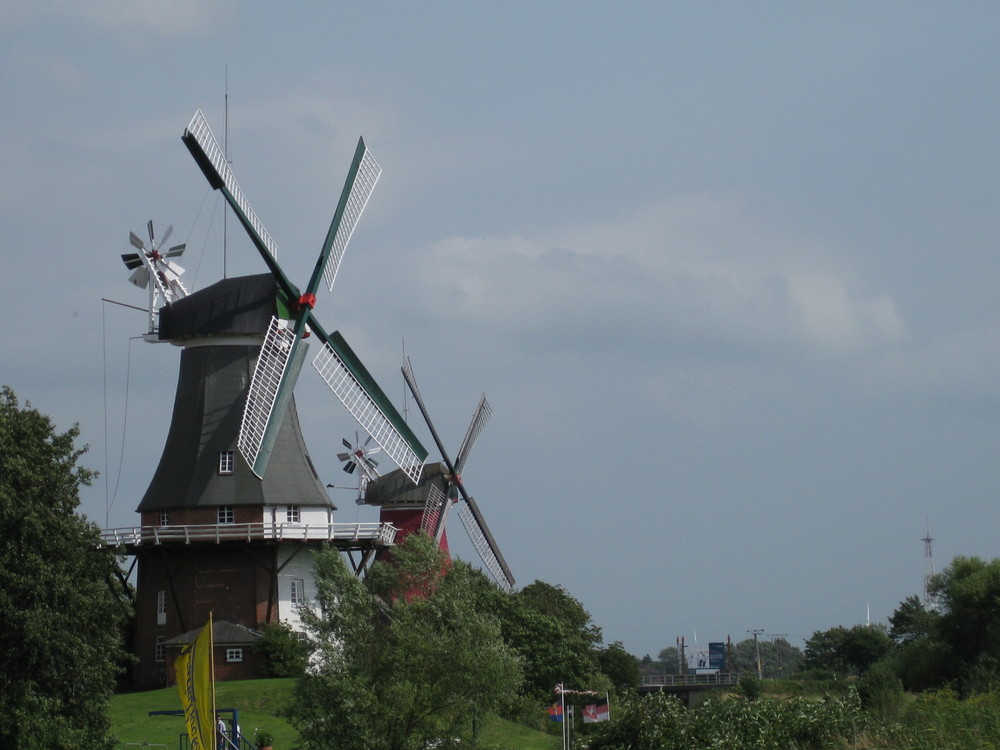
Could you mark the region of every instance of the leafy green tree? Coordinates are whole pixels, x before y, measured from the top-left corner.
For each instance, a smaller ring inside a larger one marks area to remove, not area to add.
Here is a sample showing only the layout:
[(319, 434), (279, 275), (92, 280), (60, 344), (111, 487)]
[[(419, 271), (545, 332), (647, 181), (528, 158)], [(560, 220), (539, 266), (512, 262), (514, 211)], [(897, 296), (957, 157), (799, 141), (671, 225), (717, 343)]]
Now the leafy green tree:
[(309, 653), (308, 646), (292, 629), (286, 622), (276, 622), (265, 625), (261, 632), (262, 638), (255, 647), (261, 658), (261, 674), (265, 677), (284, 678), (301, 676), (307, 667)]
[(756, 659), (759, 648), (763, 677), (776, 677), (789, 676), (801, 670), (804, 659), (802, 651), (788, 642), (785, 638), (777, 638), (773, 640), (760, 638), (756, 644), (751, 637), (735, 644), (733, 648), (733, 658), (735, 670), (742, 673), (751, 672), (755, 674), (757, 669)]
[(932, 590), (942, 610), (937, 625), (937, 635), (948, 647), (963, 668), (967, 670), (974, 666), (985, 667), (994, 672), (1000, 672), (1000, 559), (985, 561), (977, 557), (957, 556), (948, 567), (932, 580)]
[(907, 690), (920, 691), (945, 684), (959, 675), (955, 662), (944, 643), (938, 637), (940, 616), (935, 610), (925, 607), (916, 595), (911, 595), (901, 602), (889, 619), (889, 634), (896, 644), (890, 656), (885, 660), (888, 667), (892, 669)]
[(889, 636), (900, 645), (906, 643), (930, 636), (936, 624), (937, 613), (930, 609), (926, 608), (916, 595), (911, 595), (904, 600), (889, 618), (890, 629)]
[(660, 650), (658, 654), (658, 661), (663, 670), (666, 674), (678, 674), (679, 670), (679, 659), (677, 646), (671, 646)]
[(80, 486), (89, 484), (94, 474), (76, 463), (87, 448), (76, 448), (77, 426), (58, 434), (49, 418), (27, 404), (21, 409), (13, 391), (7, 386), (0, 391), (0, 570), (0, 744), (25, 750), (63, 748), (108, 748), (113, 744), (107, 711), (119, 666), (126, 659), (120, 634), (130, 609), (121, 595), (116, 556), (101, 547), (97, 527), (76, 514)]
[(923, 637), (906, 641), (897, 645), (886, 661), (901, 681), (906, 690), (917, 692), (945, 685), (960, 677), (954, 660), (943, 643), (934, 637)]
[(601, 629), (593, 623), (590, 615), (580, 602), (568, 593), (562, 586), (550, 584), (537, 580), (522, 589), (516, 594), (529, 608), (544, 615), (553, 617), (573, 633), (575, 638), (593, 648), (602, 642)]
[(610, 681), (613, 686), (621, 690), (629, 690), (637, 688), (640, 683), (640, 674), (637, 661), (633, 655), (626, 651), (622, 642), (617, 641), (597, 653), (598, 663), (600, 670)]
[(581, 603), (561, 587), (536, 580), (505, 600), (506, 609), (502, 617), (505, 639), (524, 659), (524, 693), (539, 701), (551, 699), (554, 687), (560, 683), (571, 689), (601, 690), (611, 686), (604, 681), (598, 662), (598, 652), (602, 637), (601, 632)]
[(888, 654), (893, 646), (893, 642), (885, 628), (877, 625), (857, 625), (851, 628), (838, 626), (825, 631), (817, 631), (806, 643), (804, 666), (811, 669), (827, 669), (846, 675), (850, 674), (859, 675)]
[(498, 619), (477, 607), (481, 576), (462, 562), (450, 563), (426, 536), (415, 534), (394, 550), (393, 561), (375, 563), (364, 581), (357, 579), (334, 549), (316, 555), (319, 612), (302, 612), (314, 649), (312, 664), (299, 682), (291, 717), (305, 749), (336, 747), (348, 750), (418, 750), (444, 738), (468, 737), (471, 710), (499, 711), (512, 700), (521, 682), (520, 659), (503, 640)]

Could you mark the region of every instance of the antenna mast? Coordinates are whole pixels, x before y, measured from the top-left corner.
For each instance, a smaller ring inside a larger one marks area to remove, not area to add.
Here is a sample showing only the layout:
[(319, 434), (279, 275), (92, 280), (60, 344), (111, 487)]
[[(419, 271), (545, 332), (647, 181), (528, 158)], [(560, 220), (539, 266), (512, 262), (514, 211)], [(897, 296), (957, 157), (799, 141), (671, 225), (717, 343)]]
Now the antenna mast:
[[(224, 158), (226, 163), (231, 165), (228, 143), (229, 117), (228, 114), (228, 62), (225, 66), (224, 99)], [(223, 278), (228, 278), (227, 267), (227, 228), (228, 206), (224, 205), (223, 208)]]
[(930, 588), (931, 579), (935, 574), (933, 560), (932, 542), (934, 541), (930, 534), (928, 520), (926, 536), (921, 540), (924, 544), (925, 570), (923, 593), (923, 600), (926, 607), (931, 607), (933, 604)]

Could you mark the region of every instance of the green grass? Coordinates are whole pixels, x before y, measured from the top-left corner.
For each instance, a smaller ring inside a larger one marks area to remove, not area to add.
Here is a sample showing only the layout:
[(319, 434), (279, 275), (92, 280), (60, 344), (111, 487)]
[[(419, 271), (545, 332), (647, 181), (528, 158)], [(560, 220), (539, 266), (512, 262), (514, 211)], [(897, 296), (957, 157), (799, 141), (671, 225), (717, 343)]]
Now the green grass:
[(559, 735), (551, 735), (531, 729), (523, 725), (508, 721), (495, 716), (489, 716), (484, 721), (480, 731), (479, 744), (484, 748), (501, 748), (513, 750), (558, 750), (561, 746), (561, 741)]
[[(234, 708), (238, 710), (241, 732), (252, 740), (254, 728), (265, 729), (274, 735), (274, 750), (293, 750), (298, 743), (297, 734), (281, 713), (291, 703), (294, 684), (294, 679), (266, 679), (217, 683), (216, 700), (218, 708)], [(176, 687), (153, 691), (120, 694), (113, 698), (110, 713), (116, 735), (121, 743), (164, 745), (170, 750), (179, 748), (179, 737), (186, 732), (182, 716), (148, 716), (149, 711), (181, 710), (180, 699)], [(479, 743), (485, 748), (508, 748), (512, 750), (554, 750), (560, 747), (559, 738), (494, 716), (484, 717)]]
[[(267, 729), (274, 737), (274, 747), (280, 750), (290, 750), (297, 743), (297, 735), (286, 719), (278, 715), (291, 701), (294, 679), (267, 679), (218, 683), (216, 687), (216, 703), (219, 708), (236, 708), (239, 712), (239, 722), (242, 733), (252, 740), (254, 728)], [(116, 735), (121, 743), (140, 743), (161, 744), (172, 750), (179, 746), (179, 736), (186, 732), (182, 716), (148, 716), (149, 711), (181, 710), (180, 699), (176, 687), (159, 690), (118, 695), (113, 698), (110, 713)]]

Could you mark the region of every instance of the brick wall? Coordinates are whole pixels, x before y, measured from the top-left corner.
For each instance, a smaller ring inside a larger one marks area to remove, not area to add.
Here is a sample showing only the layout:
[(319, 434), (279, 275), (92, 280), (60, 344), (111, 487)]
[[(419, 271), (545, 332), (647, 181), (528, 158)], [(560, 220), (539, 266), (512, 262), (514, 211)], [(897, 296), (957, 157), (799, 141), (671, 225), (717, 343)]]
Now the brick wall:
[[(168, 640), (206, 624), (210, 612), (216, 621), (225, 620), (257, 630), (265, 623), (277, 619), (277, 591), (272, 586), (276, 547), (272, 544), (227, 542), (218, 544), (144, 546), (139, 553), (137, 582), (135, 651), (139, 659), (135, 673), (136, 688), (147, 689), (168, 684), (170, 669), (168, 657), (161, 662), (155, 660), (157, 637)], [(242, 675), (256, 663), (250, 658), (242, 664), (225, 667), (217, 676), (219, 680), (229, 673)], [(165, 623), (158, 622), (158, 594), (165, 591), (166, 607)], [(272, 602), (269, 620), (269, 598)]]

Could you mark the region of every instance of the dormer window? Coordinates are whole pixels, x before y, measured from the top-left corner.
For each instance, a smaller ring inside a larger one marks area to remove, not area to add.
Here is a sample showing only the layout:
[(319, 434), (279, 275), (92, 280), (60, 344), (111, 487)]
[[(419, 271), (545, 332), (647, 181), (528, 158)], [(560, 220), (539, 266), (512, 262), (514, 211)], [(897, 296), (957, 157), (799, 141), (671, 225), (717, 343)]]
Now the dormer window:
[(234, 473), (235, 465), (235, 451), (219, 451), (219, 474), (223, 475), (232, 474)]

